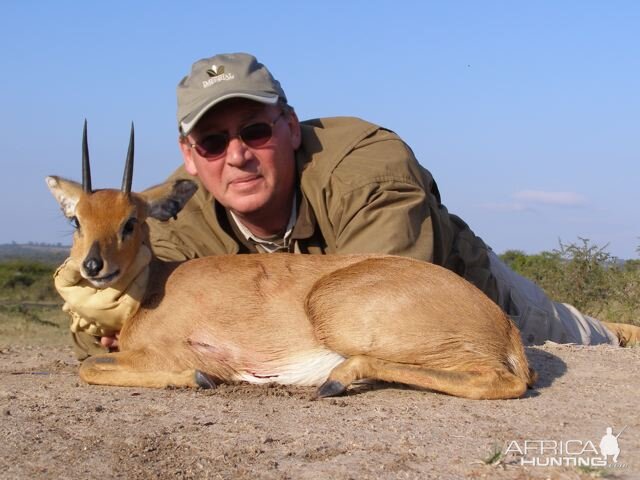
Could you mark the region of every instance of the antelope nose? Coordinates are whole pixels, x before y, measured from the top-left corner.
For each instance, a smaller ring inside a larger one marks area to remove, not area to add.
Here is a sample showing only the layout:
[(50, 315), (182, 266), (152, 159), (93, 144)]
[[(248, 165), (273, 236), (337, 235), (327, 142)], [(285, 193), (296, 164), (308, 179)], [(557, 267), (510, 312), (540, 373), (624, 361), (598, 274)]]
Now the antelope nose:
[(83, 265), (84, 270), (87, 275), (93, 277), (97, 276), (102, 269), (104, 265), (102, 260), (98, 257), (89, 257), (84, 260)]

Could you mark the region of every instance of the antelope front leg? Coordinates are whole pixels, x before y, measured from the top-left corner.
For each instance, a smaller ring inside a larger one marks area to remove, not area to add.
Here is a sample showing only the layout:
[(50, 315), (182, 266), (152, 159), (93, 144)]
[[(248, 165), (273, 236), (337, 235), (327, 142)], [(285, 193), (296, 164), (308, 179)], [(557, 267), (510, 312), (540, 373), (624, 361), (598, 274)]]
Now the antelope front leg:
[(152, 358), (142, 352), (127, 351), (89, 357), (83, 362), (80, 368), (80, 378), (90, 384), (133, 387), (156, 388), (176, 387), (205, 388), (215, 388), (215, 382), (213, 378), (197, 370), (189, 369), (177, 372), (164, 370), (156, 364)]

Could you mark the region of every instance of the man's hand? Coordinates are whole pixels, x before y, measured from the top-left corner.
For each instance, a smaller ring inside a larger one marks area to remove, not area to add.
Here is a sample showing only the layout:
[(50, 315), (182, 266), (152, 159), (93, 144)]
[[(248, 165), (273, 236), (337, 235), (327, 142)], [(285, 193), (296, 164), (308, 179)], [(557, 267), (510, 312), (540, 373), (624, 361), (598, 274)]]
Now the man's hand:
[(625, 347), (629, 346), (640, 345), (640, 327), (635, 325), (609, 322), (602, 321), (601, 323), (618, 338), (618, 342), (620, 346)]
[(114, 352), (119, 350), (119, 333), (117, 333), (113, 336), (105, 336), (101, 337), (101, 342), (100, 340), (101, 345), (109, 349), (110, 352)]

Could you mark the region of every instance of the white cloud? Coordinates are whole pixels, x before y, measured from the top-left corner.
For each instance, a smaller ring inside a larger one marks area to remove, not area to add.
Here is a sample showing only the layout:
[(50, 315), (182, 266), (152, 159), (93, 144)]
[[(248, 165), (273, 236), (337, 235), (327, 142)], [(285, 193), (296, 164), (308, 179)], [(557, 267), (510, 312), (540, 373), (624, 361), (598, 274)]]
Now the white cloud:
[(513, 202), (511, 203), (484, 203), (480, 205), (481, 208), (492, 211), (499, 212), (520, 212), (525, 211), (531, 209), (522, 203)]
[(512, 201), (501, 203), (484, 203), (479, 206), (486, 210), (497, 212), (515, 212), (536, 211), (537, 207), (544, 206), (567, 207), (573, 208), (586, 206), (588, 202), (587, 198), (580, 194), (573, 192), (556, 192), (537, 190), (522, 190), (512, 194)]
[(523, 190), (513, 194), (513, 198), (517, 201), (527, 204), (538, 204), (571, 207), (579, 207), (587, 205), (587, 198), (580, 194), (573, 192), (556, 192), (536, 190)]

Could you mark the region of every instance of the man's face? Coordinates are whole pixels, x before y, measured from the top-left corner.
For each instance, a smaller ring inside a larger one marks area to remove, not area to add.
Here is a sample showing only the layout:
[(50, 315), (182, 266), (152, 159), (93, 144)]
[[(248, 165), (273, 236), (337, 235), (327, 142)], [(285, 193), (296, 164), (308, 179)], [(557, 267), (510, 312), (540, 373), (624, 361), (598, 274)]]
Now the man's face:
[[(301, 141), (299, 124), (295, 113), (281, 115), (282, 107), (266, 105), (244, 99), (235, 99), (224, 102), (210, 110), (199, 121), (187, 138), (180, 145), (187, 172), (198, 176), (205, 187), (221, 204), (242, 216), (254, 216), (264, 214), (267, 218), (275, 211), (283, 209), (288, 211), (295, 186), (295, 166), (294, 153)], [(223, 155), (212, 159), (202, 156), (188, 144), (201, 142), (209, 135), (226, 132), (231, 138)], [(237, 135), (242, 128), (260, 122), (273, 123), (272, 136), (266, 143), (257, 147), (247, 146)]]

